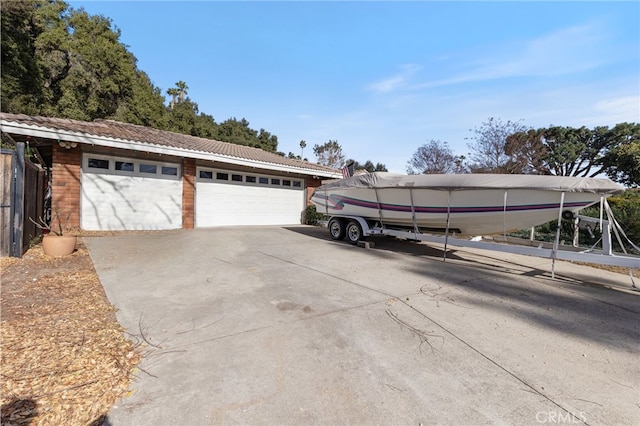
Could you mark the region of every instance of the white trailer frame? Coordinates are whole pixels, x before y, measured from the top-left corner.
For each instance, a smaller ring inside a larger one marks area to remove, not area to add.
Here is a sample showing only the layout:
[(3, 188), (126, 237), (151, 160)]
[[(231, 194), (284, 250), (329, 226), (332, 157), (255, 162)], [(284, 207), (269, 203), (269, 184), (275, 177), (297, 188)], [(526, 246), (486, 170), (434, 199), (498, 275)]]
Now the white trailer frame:
[(356, 216), (333, 216), (329, 219), (338, 218), (347, 221), (357, 221), (361, 228), (364, 237), (373, 236), (389, 236), (409, 240), (445, 244), (445, 260), (447, 246), (466, 247), (539, 257), (553, 259), (584, 262), (598, 264), (634, 268), (640, 268), (640, 256), (625, 254), (614, 254), (611, 250), (610, 222), (603, 220), (603, 245), (609, 249), (604, 250), (582, 250), (578, 251), (557, 249), (554, 254), (554, 248), (545, 248), (541, 241), (536, 247), (531, 246), (508, 244), (475, 239), (466, 239), (458, 238), (453, 235), (444, 235), (426, 234), (414, 231), (390, 229), (379, 226), (370, 226), (364, 218)]

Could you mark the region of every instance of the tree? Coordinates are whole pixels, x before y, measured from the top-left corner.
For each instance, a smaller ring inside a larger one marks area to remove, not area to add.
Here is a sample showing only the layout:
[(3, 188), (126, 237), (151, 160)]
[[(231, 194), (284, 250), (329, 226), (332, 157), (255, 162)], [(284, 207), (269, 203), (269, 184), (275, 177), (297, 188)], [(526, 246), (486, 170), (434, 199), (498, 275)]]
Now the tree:
[(277, 152), (278, 137), (261, 128), (259, 132), (249, 127), (249, 122), (244, 118), (238, 121), (235, 117), (226, 120), (218, 125), (218, 131), (216, 137), (218, 140), (237, 144), (260, 148), (270, 152)]
[(342, 152), (342, 148), (336, 140), (330, 140), (322, 145), (314, 144), (313, 151), (317, 158), (318, 164), (323, 165), (328, 167), (339, 168), (344, 164), (345, 157)]
[(69, 13), (66, 19), (67, 26), (56, 32), (45, 32), (35, 43), (41, 51), (42, 58), (50, 64), (46, 87), (50, 89), (53, 97), (58, 100), (51, 104), (47, 114), (89, 121), (96, 118), (111, 118), (115, 113), (122, 102), (127, 102), (133, 95), (133, 88), (136, 72), (136, 58), (119, 42), (120, 30), (112, 31), (110, 19), (100, 16), (91, 16), (82, 10)]
[(353, 161), (353, 166), (354, 170), (365, 170), (370, 173), (375, 172), (388, 172), (387, 166), (381, 163), (377, 163), (374, 165), (372, 161), (368, 160), (364, 163), (360, 163), (356, 160), (350, 159), (345, 162), (348, 164)]
[(61, 0), (3, 1), (0, 19), (2, 33), (1, 42), (2, 67), (0, 89), (1, 111), (92, 121), (98, 118), (105, 118), (198, 136), (256, 147), (275, 152), (277, 148), (277, 137), (264, 129), (257, 131), (249, 127), (249, 121), (230, 119), (219, 126), (211, 116), (199, 112), (197, 104), (188, 98), (188, 85), (182, 80), (166, 92), (171, 98), (168, 109), (161, 90), (153, 85), (148, 75), (137, 68), (137, 59), (120, 40), (120, 32), (107, 17), (90, 15), (82, 9), (74, 10)]
[(270, 152), (275, 152), (278, 144), (278, 140), (277, 136), (273, 135), (269, 132), (262, 128), (261, 128), (258, 134), (256, 141), (250, 145), (259, 148), (263, 149)]
[(188, 86), (187, 85), (184, 81), (180, 80), (176, 84), (178, 91), (179, 102), (184, 102), (184, 100), (188, 90)]
[(299, 145), (301, 149), (300, 159), (301, 158), (304, 156), (304, 147), (305, 149), (307, 145), (305, 140), (301, 140)]
[(640, 123), (619, 123), (610, 132), (610, 138), (612, 141), (612, 145), (606, 154), (602, 157), (601, 162), (605, 173), (612, 179), (630, 187), (636, 187), (640, 186)]
[(491, 117), (487, 122), (483, 122), (481, 127), (472, 130), (475, 135), (469, 138), (475, 141), (468, 144), (470, 151), (471, 166), (469, 166), (473, 172), (486, 173), (509, 173), (510, 158), (506, 151), (507, 138), (514, 133), (523, 132), (528, 130), (525, 126), (517, 122), (508, 121), (504, 123), (499, 119)]
[(119, 40), (120, 34), (119, 30), (111, 28), (111, 20), (101, 16), (91, 16), (83, 10), (70, 9), (67, 4), (59, 0), (32, 0), (23, 2), (2, 1), (2, 33), (2, 111), (76, 119), (90, 121), (97, 118), (113, 118), (130, 120), (135, 123), (154, 124), (161, 128), (164, 120), (164, 100), (145, 74), (136, 68), (136, 59)]
[(172, 99), (169, 104), (169, 106), (172, 110), (176, 102), (177, 96), (178, 96), (180, 92), (178, 88), (169, 88), (171, 89), (167, 89), (166, 93), (172, 97)]
[(525, 174), (550, 174), (549, 168), (545, 160), (548, 151), (543, 139), (543, 132), (540, 130), (529, 129), (529, 130), (512, 134), (507, 137), (505, 147), (505, 153), (509, 158), (505, 168), (508, 173)]
[(430, 140), (428, 143), (419, 147), (408, 162), (407, 171), (408, 174), (435, 174), (458, 173), (463, 172), (463, 165), (464, 157), (456, 157), (447, 142), (443, 142), (439, 140)]
[(126, 102), (121, 102), (113, 117), (114, 120), (165, 130), (168, 128), (168, 112), (164, 104), (165, 100), (161, 93), (160, 88), (154, 86), (146, 73), (141, 71), (136, 73), (131, 98)]
[(507, 173), (530, 173), (590, 177), (606, 174), (613, 179), (629, 186), (636, 186), (640, 180), (640, 159), (639, 155), (640, 133), (640, 124), (620, 123), (610, 129), (605, 126), (598, 126), (593, 129), (556, 126), (515, 133), (508, 137), (505, 151), (509, 157), (506, 167)]
[(598, 166), (598, 160), (606, 146), (606, 128), (598, 127), (592, 131), (584, 126), (578, 129), (569, 127), (554, 126), (546, 129), (539, 129), (547, 152), (544, 158), (552, 174), (560, 176), (595, 176), (601, 173), (601, 166), (594, 171), (594, 167)]
[(385, 164), (381, 163), (376, 163), (375, 168), (374, 166), (374, 171), (388, 172), (388, 170)]
[(45, 30), (36, 17), (37, 7), (41, 6), (42, 2), (32, 1), (16, 2), (2, 2), (0, 48), (2, 57), (1, 70), (0, 98), (2, 102), (2, 111), (17, 113), (37, 114), (40, 106), (44, 101), (44, 81), (43, 70), (36, 57), (35, 39)]

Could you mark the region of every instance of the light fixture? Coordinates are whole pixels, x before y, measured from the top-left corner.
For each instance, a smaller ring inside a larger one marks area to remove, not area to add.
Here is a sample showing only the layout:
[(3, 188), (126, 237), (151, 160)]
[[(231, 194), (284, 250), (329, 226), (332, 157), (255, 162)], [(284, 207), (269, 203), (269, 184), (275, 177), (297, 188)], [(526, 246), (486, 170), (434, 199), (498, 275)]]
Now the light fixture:
[(77, 143), (75, 142), (58, 141), (59, 145), (59, 146), (66, 149), (69, 149), (77, 147)]

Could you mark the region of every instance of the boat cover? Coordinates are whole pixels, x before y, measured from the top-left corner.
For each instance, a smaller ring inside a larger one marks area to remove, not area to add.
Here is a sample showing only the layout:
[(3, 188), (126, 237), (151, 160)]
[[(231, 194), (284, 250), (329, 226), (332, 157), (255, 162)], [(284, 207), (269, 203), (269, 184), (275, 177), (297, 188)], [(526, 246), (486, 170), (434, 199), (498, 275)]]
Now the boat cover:
[(320, 191), (353, 188), (424, 188), (444, 190), (495, 189), (531, 189), (564, 192), (586, 192), (610, 195), (623, 192), (626, 188), (608, 179), (543, 175), (486, 174), (432, 174), (408, 175), (385, 172), (375, 172), (356, 175), (349, 178), (327, 182), (315, 190)]

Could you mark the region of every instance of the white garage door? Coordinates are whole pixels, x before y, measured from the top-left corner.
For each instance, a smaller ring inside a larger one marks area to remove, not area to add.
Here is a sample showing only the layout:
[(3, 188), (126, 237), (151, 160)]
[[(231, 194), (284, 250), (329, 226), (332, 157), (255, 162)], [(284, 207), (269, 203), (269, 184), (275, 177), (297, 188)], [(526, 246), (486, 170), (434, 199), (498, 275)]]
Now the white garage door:
[(237, 225), (281, 225), (300, 224), (302, 212), (305, 206), (304, 187), (303, 179), (287, 177), (244, 173), (231, 171), (202, 168), (198, 168), (197, 172), (195, 213), (196, 217), (196, 227), (207, 227)]
[(154, 230), (177, 229), (182, 227), (182, 188), (181, 169), (179, 164), (157, 162), (98, 155), (84, 154), (81, 181), (81, 228), (87, 230)]

